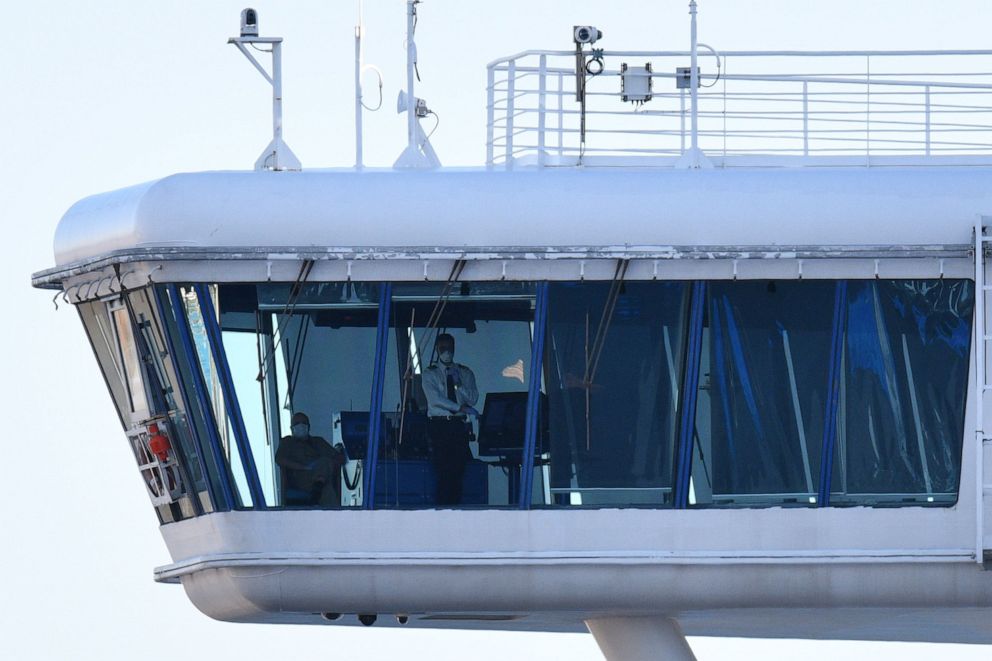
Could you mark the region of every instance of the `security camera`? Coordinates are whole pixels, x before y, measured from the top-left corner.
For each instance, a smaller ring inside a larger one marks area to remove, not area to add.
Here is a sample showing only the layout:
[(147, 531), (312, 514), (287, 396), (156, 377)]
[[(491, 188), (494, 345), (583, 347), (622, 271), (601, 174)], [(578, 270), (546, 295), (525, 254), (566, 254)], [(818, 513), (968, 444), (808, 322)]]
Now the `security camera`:
[(257, 11), (252, 8), (246, 8), (241, 13), (241, 37), (256, 37), (259, 35), (258, 26), (258, 18)]
[(592, 26), (575, 26), (573, 34), (574, 42), (577, 44), (593, 44), (597, 41), (602, 38), (603, 34), (600, 30)]

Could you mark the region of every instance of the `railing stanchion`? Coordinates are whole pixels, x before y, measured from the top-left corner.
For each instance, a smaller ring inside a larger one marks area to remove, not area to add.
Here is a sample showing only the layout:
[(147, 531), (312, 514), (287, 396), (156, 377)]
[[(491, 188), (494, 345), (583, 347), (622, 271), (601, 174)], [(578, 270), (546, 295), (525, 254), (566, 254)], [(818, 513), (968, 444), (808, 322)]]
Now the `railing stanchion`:
[(870, 167), (870, 144), (871, 136), (870, 132), (871, 126), (871, 117), (870, 113), (871, 105), (871, 82), (870, 55), (866, 55), (866, 88), (865, 127), (865, 149), (866, 167)]
[(685, 153), (686, 146), (685, 145), (686, 120), (685, 91), (683, 87), (680, 91), (680, 155)]
[(506, 113), (505, 169), (512, 169), (513, 151), (514, 118), (515, 108), (515, 92), (516, 60), (510, 60), (508, 67)]
[(495, 99), (495, 72), (494, 68), (491, 64), (487, 69), (487, 125), (486, 164), (490, 169), (493, 165), (494, 147)]
[(558, 125), (558, 133), (557, 146), (559, 159), (563, 157), (564, 149), (563, 143), (564, 127), (564, 120), (563, 103), (564, 91), (563, 87), (564, 83), (564, 76), (559, 71), (558, 76), (558, 94), (557, 103)]
[(803, 85), (803, 154), (806, 158), (809, 154), (809, 149), (808, 98), (808, 82), (804, 81)]
[(931, 112), (930, 91), (930, 87), (928, 84), (925, 88), (925, 155), (930, 157), (931, 151)]
[(985, 241), (984, 226), (986, 218), (979, 215), (976, 221), (975, 230), (975, 275), (974, 331), (975, 355), (975, 452), (976, 542), (975, 557), (978, 564), (984, 564), (984, 497), (985, 493), (984, 474), (984, 447), (986, 435), (984, 431), (984, 408), (987, 379), (986, 351), (987, 345), (985, 270)]
[(545, 140), (546, 108), (546, 90), (547, 56), (541, 54), (539, 68), (539, 89), (538, 122), (538, 165), (543, 168), (546, 163)]
[[(723, 154), (724, 162), (726, 162), (727, 152), (727, 78), (722, 76), (722, 106), (722, 121), (723, 125), (722, 129), (723, 135)], [(725, 60), (724, 65), (724, 75), (726, 72), (727, 66)]]

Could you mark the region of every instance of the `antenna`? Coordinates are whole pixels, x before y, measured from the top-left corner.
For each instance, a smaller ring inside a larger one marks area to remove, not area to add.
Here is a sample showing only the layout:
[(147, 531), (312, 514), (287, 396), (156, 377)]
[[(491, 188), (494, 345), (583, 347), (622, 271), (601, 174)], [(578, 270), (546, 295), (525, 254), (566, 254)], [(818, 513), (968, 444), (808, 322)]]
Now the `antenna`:
[(394, 168), (428, 169), (440, 167), (440, 162), (429, 141), (429, 136), (425, 134), (419, 120), (433, 112), (427, 108), (426, 101), (415, 96), (414, 83), (415, 75), (419, 78), (417, 71), (417, 54), (414, 36), (417, 20), (417, 6), (422, 0), (407, 0), (407, 89), (405, 93), (401, 91), (397, 106), (398, 113), (407, 112), (408, 134), (408, 145), (394, 164)]
[[(241, 13), (241, 24), (240, 37), (232, 37), (227, 42), (236, 46), (273, 88), (273, 138), (256, 162), (254, 169), (280, 171), (301, 169), (301, 163), (282, 139), (282, 97), (281, 54), (282, 38), (260, 37), (258, 29), (258, 12), (252, 8), (246, 8)], [(260, 52), (272, 53), (272, 74), (270, 75), (249, 50), (246, 45)], [(268, 48), (260, 48), (259, 44), (268, 45)]]
[[(376, 111), (381, 108), (383, 99), (383, 77), (381, 71), (373, 65), (364, 65), (364, 53), (363, 40), (365, 28), (364, 21), (363, 0), (358, 0), (358, 22), (355, 28), (355, 120), (356, 142), (356, 169), (364, 168), (363, 159), (363, 110)], [(373, 108), (365, 105), (363, 98), (362, 76), (366, 70), (373, 70), (378, 77), (379, 101), (377, 106)]]
[(691, 147), (676, 162), (675, 167), (679, 168), (698, 169), (702, 168), (707, 169), (713, 167), (712, 163), (698, 146), (698, 99), (699, 77), (698, 62), (697, 17), (697, 5), (696, 0), (689, 0), (689, 11), (691, 18), (691, 32), (690, 36), (691, 46), (690, 80), (691, 106)]

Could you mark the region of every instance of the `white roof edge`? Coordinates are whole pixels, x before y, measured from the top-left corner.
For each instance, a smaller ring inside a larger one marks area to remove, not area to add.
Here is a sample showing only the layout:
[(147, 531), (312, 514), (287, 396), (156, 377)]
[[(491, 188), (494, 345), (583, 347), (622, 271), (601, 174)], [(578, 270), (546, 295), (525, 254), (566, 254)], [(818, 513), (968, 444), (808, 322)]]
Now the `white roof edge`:
[(286, 246), (324, 248), (331, 246), (390, 251), (413, 246), (448, 246), (481, 253), (495, 246), (541, 251), (551, 246), (739, 246), (948, 245), (969, 243), (977, 215), (992, 214), (992, 168), (939, 168), (713, 170), (601, 169), (549, 169), (506, 172), (466, 169), (417, 172), (335, 170), (295, 172), (210, 172), (175, 174), (154, 181), (86, 198), (72, 206), (60, 221), (55, 240), (55, 264), (62, 266), (121, 251), (152, 248), (207, 249)]

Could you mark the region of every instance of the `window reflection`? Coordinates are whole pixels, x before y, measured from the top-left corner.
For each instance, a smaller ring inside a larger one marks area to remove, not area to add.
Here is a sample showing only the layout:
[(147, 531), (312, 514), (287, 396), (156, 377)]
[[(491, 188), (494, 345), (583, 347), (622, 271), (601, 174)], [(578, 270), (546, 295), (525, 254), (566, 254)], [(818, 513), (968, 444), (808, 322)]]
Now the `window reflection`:
[(963, 280), (853, 281), (847, 284), (845, 333), (840, 361), (841, 373), (831, 504), (949, 503), (955, 501), (958, 485), (974, 299), (973, 283)]
[[(228, 284), (133, 290), (116, 300), (81, 304), (79, 310), (123, 422), (132, 438), (152, 421), (163, 426), (180, 460), (176, 468), (199, 500), (161, 507), (163, 522), (229, 507), (380, 508), (497, 507), (544, 507), (697, 507), (950, 505), (958, 495), (974, 299), (974, 283), (964, 280), (625, 282), (619, 269), (616, 281), (540, 282)], [(524, 457), (527, 438), (534, 439), (534, 455)], [(527, 417), (536, 413), (531, 437)]]
[(673, 502), (673, 459), (681, 376), (683, 371), (685, 326), (687, 321), (688, 286), (683, 283), (629, 282), (612, 286), (610, 282), (552, 283), (549, 289), (548, 331), (545, 356), (548, 401), (547, 424), (550, 440), (549, 489), (543, 500), (548, 505), (632, 505), (671, 506)]
[(689, 506), (794, 504), (816, 506), (818, 490), (835, 283), (824, 281), (746, 281), (708, 283), (696, 416)]

